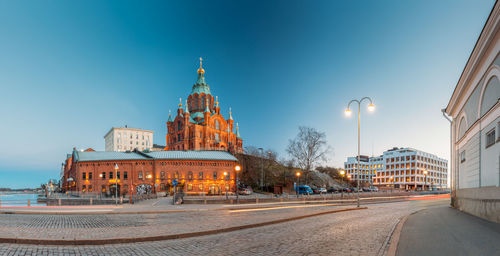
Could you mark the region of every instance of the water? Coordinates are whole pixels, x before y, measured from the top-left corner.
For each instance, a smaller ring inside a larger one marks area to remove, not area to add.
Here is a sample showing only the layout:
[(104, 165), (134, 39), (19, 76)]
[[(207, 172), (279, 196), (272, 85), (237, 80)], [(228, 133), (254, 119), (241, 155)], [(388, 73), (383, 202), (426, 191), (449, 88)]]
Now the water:
[(27, 206), (28, 199), (30, 200), (30, 204), (31, 206), (40, 205), (46, 205), (43, 203), (37, 203), (38, 194), (31, 193), (9, 192), (0, 192), (0, 207), (11, 206)]

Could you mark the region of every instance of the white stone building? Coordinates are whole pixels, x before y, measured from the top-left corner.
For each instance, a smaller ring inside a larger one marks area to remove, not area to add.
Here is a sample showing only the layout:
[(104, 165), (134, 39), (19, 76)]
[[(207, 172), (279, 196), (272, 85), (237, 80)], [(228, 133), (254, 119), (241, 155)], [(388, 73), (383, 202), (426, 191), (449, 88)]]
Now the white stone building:
[[(382, 187), (398, 188), (408, 190), (420, 190), (445, 189), (447, 186), (447, 160), (440, 158), (435, 155), (414, 149), (410, 148), (394, 148), (383, 152), (381, 156), (371, 157), (362, 156), (360, 163), (360, 181), (364, 185), (368, 184), (373, 186)], [(358, 176), (356, 165), (356, 157), (349, 157), (347, 162), (344, 163), (347, 175), (351, 175), (351, 180), (356, 181)]]
[(105, 151), (116, 151), (120, 152), (129, 151), (136, 149), (143, 151), (146, 150), (151, 150), (153, 146), (153, 131), (149, 131), (140, 129), (124, 127), (125, 128), (118, 127), (114, 127), (104, 136), (105, 142)]
[(499, 135), (500, 129), (500, 46), (500, 3), (496, 2), (459, 79), (447, 107), (443, 110), (451, 119), (451, 147), (452, 205), (461, 210), (493, 221), (500, 222), (500, 139)]

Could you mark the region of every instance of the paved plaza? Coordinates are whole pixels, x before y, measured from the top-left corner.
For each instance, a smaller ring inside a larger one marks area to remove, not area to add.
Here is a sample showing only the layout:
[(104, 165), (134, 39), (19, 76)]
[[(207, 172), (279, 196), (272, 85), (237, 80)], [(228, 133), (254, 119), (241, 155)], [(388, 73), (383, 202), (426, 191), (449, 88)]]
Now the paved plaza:
[[(388, 239), (395, 226), (404, 216), (421, 209), (443, 205), (447, 205), (449, 201), (445, 199), (424, 201), (410, 201), (368, 205), (368, 209), (364, 210), (341, 212), (313, 217), (277, 224), (206, 236), (162, 241), (92, 246), (49, 246), (10, 244), (0, 244), (0, 255), (235, 255), (376, 255), (383, 255), (387, 247)], [(60, 228), (71, 230), (86, 230), (89, 234), (101, 229), (111, 229), (124, 232), (131, 230), (141, 230), (139, 235), (156, 233), (155, 227), (169, 233), (172, 230), (199, 230), (207, 227), (214, 228), (226, 227), (228, 223), (250, 221), (263, 221), (279, 217), (294, 216), (332, 209), (339, 206), (325, 206), (323, 207), (285, 208), (251, 211), (210, 211), (195, 213), (178, 213), (146, 216), (122, 215), (108, 215), (106, 220), (112, 223), (105, 227), (88, 227), (89, 219), (74, 223), (65, 216), (61, 220), (66, 220), (65, 224), (59, 224)], [(47, 226), (29, 227), (27, 223), (41, 223), (21, 219), (14, 220), (26, 229), (49, 230)], [(123, 224), (132, 218), (136, 219), (135, 224)], [(24, 215), (25, 218), (39, 218), (42, 216)], [(45, 218), (55, 218), (52, 214)], [(8, 217), (18, 218), (22, 215)], [(86, 217), (100, 217), (95, 215)], [(7, 223), (2, 219), (2, 224)]]

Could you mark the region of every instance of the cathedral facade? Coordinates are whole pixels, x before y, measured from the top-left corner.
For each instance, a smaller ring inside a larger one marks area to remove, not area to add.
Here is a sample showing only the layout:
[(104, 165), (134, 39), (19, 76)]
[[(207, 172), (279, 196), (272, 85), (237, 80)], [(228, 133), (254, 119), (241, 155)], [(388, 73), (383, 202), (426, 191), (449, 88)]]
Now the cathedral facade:
[(210, 91), (210, 86), (206, 83), (204, 75), (205, 71), (202, 66), (202, 60), (200, 57), (200, 67), (197, 71), (197, 81), (193, 86), (191, 92), (186, 101), (184, 107), (180, 98), (176, 117), (173, 119), (170, 112), (167, 124), (166, 146), (165, 150), (201, 151), (205, 150), (210, 151), (214, 150), (219, 151), (227, 151), (234, 154), (243, 152), (242, 139), (239, 134), (238, 122), (234, 128), (234, 122), (230, 107), (227, 120), (221, 113), (219, 105), (218, 98), (213, 96)]

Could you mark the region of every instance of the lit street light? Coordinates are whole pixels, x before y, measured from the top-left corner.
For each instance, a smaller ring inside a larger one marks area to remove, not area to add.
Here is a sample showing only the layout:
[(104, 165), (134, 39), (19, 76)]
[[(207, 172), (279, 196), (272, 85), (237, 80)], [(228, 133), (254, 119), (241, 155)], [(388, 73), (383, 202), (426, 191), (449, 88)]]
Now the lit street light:
[(352, 112), (350, 108), (351, 103), (355, 102), (358, 103), (358, 145), (357, 166), (357, 174), (358, 172), (357, 179), (357, 207), (360, 207), (359, 189), (360, 159), (360, 116), (361, 104), (364, 100), (368, 100), (370, 103), (368, 106), (368, 111), (372, 112), (375, 110), (375, 106), (373, 103), (371, 98), (367, 97), (364, 97), (359, 100), (351, 100), (348, 105), (346, 110), (345, 111), (345, 115), (349, 117), (350, 116), (352, 115)]
[(119, 168), (117, 164), (115, 162), (114, 170), (115, 168), (115, 205), (117, 205), (118, 200), (117, 195), (118, 197), (118, 189), (117, 184), (118, 186), (118, 181), (117, 172)]
[(234, 165), (234, 169), (236, 173), (236, 192), (237, 202), (239, 205), (239, 185), (238, 174), (241, 169), (241, 166), (240, 165), (236, 165), (235, 167)]
[(426, 190), (426, 186), (427, 178), (428, 171), (426, 170), (424, 170), (423, 174), (424, 172), (424, 189), (422, 190)]
[(224, 181), (225, 189), (226, 200), (228, 200), (228, 196), (227, 185), (226, 181), (227, 183), (227, 177), (228, 173), (226, 172), (223, 173), (224, 177)]
[(300, 172), (296, 172), (297, 180), (296, 194), (297, 198), (299, 194), (298, 193), (299, 187), (298, 189), (300, 182), (300, 177), (301, 173)]

